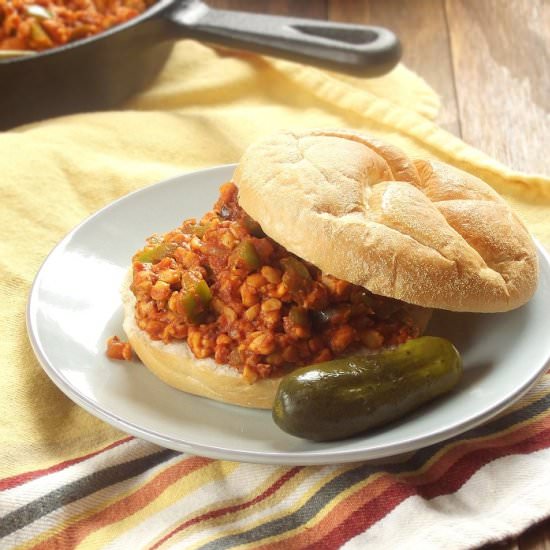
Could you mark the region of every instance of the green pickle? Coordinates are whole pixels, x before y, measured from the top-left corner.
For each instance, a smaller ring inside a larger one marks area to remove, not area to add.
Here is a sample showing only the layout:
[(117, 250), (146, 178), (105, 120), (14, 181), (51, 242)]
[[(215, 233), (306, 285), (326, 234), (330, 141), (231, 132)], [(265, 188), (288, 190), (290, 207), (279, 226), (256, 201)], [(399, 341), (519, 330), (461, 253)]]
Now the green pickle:
[(425, 336), (407, 342), (393, 349), (371, 355), (348, 357), (297, 369), (283, 378), (274, 401), (272, 413), (274, 421), (282, 430), (296, 436), (316, 441), (326, 441), (344, 439), (391, 422), (411, 412), (427, 402), (450, 391), (462, 377), (462, 361), (456, 348), (447, 340), (437, 337)]

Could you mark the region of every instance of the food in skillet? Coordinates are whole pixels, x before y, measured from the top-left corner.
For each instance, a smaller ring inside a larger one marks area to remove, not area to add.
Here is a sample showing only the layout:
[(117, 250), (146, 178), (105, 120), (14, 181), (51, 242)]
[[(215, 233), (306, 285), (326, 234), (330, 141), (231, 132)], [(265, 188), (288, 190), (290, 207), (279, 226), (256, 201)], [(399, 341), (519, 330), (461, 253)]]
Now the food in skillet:
[(423, 333), (431, 308), (485, 312), (507, 311), (526, 302), (535, 290), (538, 270), (535, 248), (525, 228), (502, 199), (480, 179), (440, 163), (410, 160), (401, 150), (358, 133), (324, 130), (280, 133), (249, 147), (230, 182), (222, 186), (217, 204), (199, 220), (185, 220), (180, 227), (161, 236), (153, 236), (135, 256), (124, 292), (125, 312), (124, 329), (135, 352), (152, 372), (169, 384), (184, 391), (243, 406), (271, 408), (283, 375), (290, 375), (297, 367), (312, 365), (353, 357), (356, 364), (366, 360), (356, 358), (381, 350), (396, 357), (403, 352), (408, 361), (421, 348), (420, 359), (411, 368), (416, 370), (445, 356), (445, 376), (451, 373), (451, 388), (460, 375), (455, 349), (435, 340), (414, 341)]
[(134, 18), (153, 4), (156, 0), (0, 0), (0, 50), (35, 51), (45, 50), (97, 34), (109, 28)]

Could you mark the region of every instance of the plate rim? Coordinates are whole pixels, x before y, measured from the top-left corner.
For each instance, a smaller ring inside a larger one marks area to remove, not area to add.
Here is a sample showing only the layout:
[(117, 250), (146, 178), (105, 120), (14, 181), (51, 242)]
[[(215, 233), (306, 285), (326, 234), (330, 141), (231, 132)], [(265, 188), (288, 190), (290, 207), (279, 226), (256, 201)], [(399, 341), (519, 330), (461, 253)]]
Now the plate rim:
[[(27, 334), (34, 353), (40, 365), (52, 382), (71, 400), (92, 415), (122, 431), (160, 446), (191, 454), (217, 459), (261, 464), (282, 465), (322, 465), (355, 462), (390, 457), (413, 451), (448, 440), (488, 421), (517, 401), (531, 389), (544, 374), (550, 365), (550, 348), (544, 363), (521, 385), (492, 405), (478, 413), (444, 428), (417, 437), (413, 437), (393, 443), (376, 445), (368, 449), (349, 449), (345, 450), (331, 449), (296, 451), (266, 451), (244, 450), (220, 446), (184, 441), (138, 425), (109, 411), (80, 393), (48, 359), (38, 335), (33, 316), (37, 300), (38, 287), (42, 276), (52, 256), (70, 241), (73, 235), (95, 218), (122, 202), (142, 193), (149, 193), (157, 187), (178, 183), (183, 179), (211, 172), (216, 172), (234, 169), (237, 165), (233, 162), (183, 173), (140, 188), (115, 199), (87, 217), (67, 233), (52, 249), (43, 260), (33, 280), (28, 296), (25, 314)], [(550, 268), (550, 256), (538, 240), (532, 237), (538, 253)]]

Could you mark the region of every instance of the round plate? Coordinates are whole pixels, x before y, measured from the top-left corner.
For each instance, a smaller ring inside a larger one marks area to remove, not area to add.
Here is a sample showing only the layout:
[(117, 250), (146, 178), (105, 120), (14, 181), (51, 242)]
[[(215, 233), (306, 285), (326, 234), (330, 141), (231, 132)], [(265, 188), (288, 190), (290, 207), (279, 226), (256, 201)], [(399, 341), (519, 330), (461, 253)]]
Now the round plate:
[(314, 443), (287, 435), (274, 425), (269, 411), (247, 409), (219, 403), (180, 392), (159, 381), (140, 362), (110, 361), (105, 354), (105, 341), (114, 334), (122, 335), (122, 308), (118, 290), (134, 252), (142, 246), (146, 237), (175, 228), (186, 218), (199, 218), (214, 205), (220, 185), (231, 178), (235, 166), (228, 165), (192, 173), (151, 186), (126, 196), (103, 209), (82, 223), (61, 241), (46, 259), (33, 284), (27, 311), (27, 325), (33, 348), (46, 373), (67, 396), (92, 414), (126, 432), (166, 447), (215, 458), (273, 464), (326, 464), (378, 458), (413, 450), (446, 439), (489, 419), (524, 394), (544, 371), (550, 356), (550, 341), (547, 334), (547, 320), (550, 307), (550, 264), (547, 256), (539, 246), (541, 273), (538, 291), (525, 307), (503, 314), (461, 314), (436, 311), (426, 333), (448, 337), (457, 347), (464, 358), (465, 376), (455, 391), (401, 420), (369, 434), (340, 442)]

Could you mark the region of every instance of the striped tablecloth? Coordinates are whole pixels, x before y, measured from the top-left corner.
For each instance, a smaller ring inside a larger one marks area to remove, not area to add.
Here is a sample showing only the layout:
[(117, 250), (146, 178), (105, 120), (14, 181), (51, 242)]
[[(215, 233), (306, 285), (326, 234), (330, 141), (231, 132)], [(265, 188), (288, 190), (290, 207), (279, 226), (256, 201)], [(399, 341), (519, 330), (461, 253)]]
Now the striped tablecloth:
[(364, 81), (254, 56), (214, 50), (190, 41), (179, 43), (167, 67), (155, 85), (117, 112), (70, 116), (0, 134), (1, 211), (0, 268), (0, 311), (2, 371), (0, 394), (0, 548), (285, 548), (467, 548), (513, 535), (550, 514), (550, 379), (548, 375), (522, 400), (490, 422), (449, 441), (385, 461), (310, 467), (281, 467), (220, 461), (182, 454), (127, 436), (91, 416), (64, 397), (42, 372), (26, 338), (24, 311), (30, 284), (45, 256), (67, 231), (97, 209), (128, 192), (188, 170), (236, 161), (248, 142), (278, 129), (323, 126), (360, 128), (425, 157), (439, 158), (481, 176), (508, 199), (542, 243), (550, 246), (550, 179), (511, 171), (433, 124), (439, 100), (424, 82), (401, 66), (384, 78)]
[(500, 417), (457, 438), (391, 460), (327, 466), (283, 467), (227, 462), (183, 454), (126, 436), (99, 450), (38, 470), (4, 478), (0, 483), (3, 516), (0, 531), (4, 547), (67, 548), (80, 544), (87, 548), (198, 548), (215, 550), (229, 548), (366, 548), (470, 548), (480, 543), (512, 536), (548, 514), (550, 506), (550, 374), (528, 396)]

